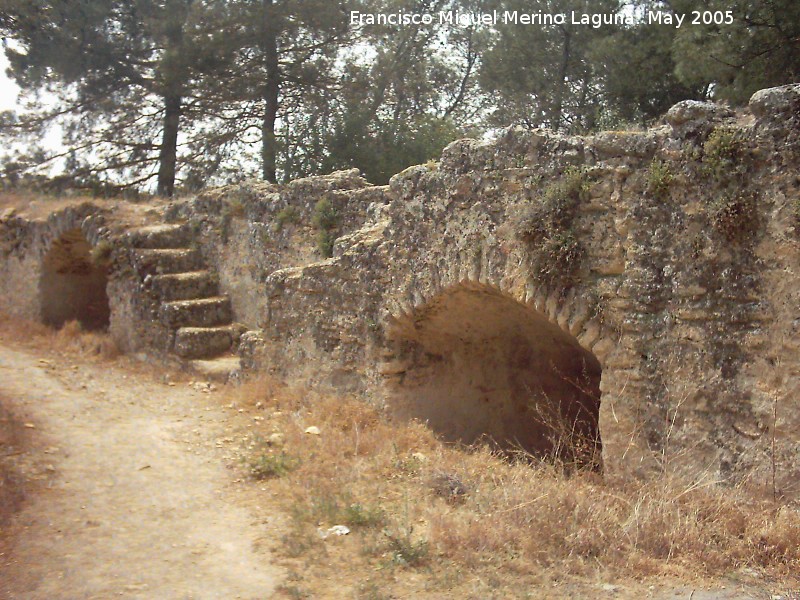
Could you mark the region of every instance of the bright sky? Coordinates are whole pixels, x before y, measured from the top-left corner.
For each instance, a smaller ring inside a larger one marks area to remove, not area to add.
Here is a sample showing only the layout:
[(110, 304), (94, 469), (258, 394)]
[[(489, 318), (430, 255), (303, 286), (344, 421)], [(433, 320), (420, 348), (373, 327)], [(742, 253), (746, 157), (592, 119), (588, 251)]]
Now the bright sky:
[(5, 110), (10, 110), (16, 108), (18, 87), (6, 76), (6, 71), (8, 67), (8, 62), (4, 52), (0, 51), (0, 111)]

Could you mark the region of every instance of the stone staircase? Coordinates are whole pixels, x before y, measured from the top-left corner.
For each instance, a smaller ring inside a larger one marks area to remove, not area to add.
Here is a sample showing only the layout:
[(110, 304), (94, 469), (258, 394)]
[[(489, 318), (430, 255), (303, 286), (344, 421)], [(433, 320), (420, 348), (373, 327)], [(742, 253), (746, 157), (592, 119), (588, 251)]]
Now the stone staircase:
[(190, 366), (201, 371), (229, 371), (238, 367), (238, 357), (229, 355), (244, 328), (233, 323), (233, 315), (229, 297), (220, 294), (217, 275), (211, 271), (198, 250), (192, 248), (191, 230), (185, 224), (163, 224), (130, 230), (128, 234), (133, 251), (134, 267), (142, 281), (145, 289), (158, 304), (157, 317), (161, 324), (169, 330), (169, 351), (190, 362)]

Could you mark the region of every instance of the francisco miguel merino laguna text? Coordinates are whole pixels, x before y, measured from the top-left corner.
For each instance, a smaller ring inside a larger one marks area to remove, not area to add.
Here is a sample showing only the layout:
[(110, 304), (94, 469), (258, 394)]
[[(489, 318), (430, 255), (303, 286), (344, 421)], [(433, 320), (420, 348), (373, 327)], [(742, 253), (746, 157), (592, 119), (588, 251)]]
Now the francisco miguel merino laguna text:
[(480, 13), (451, 11), (442, 11), (435, 14), (398, 11), (391, 13), (364, 13), (357, 11), (350, 11), (350, 25), (383, 25), (404, 26), (437, 24), (463, 27), (505, 25), (539, 25), (543, 26), (572, 24), (589, 26), (599, 28), (605, 25), (634, 25), (639, 23), (671, 25), (679, 29), (689, 17), (688, 24), (730, 24), (734, 21), (732, 11), (693, 11), (691, 15), (670, 13), (666, 11), (648, 10), (640, 15), (629, 13), (584, 13), (573, 11), (569, 13), (548, 13), (542, 12), (528, 13), (517, 11), (493, 11)]

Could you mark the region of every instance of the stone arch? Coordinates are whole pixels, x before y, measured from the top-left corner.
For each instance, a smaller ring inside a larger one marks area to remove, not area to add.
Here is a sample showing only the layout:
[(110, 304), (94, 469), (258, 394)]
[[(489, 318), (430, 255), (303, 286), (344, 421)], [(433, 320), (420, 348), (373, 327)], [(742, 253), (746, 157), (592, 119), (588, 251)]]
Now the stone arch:
[(567, 463), (600, 470), (602, 463), (602, 445), (599, 427), (601, 363), (614, 344), (593, 317), (593, 307), (574, 292), (545, 294), (530, 286), (513, 292), (485, 283), (465, 280), (427, 294), (415, 291), (413, 304), (398, 309), (386, 322), (387, 358), (382, 367), (387, 404), (398, 417), (423, 419), (446, 441), (470, 444), (485, 441), (507, 453), (519, 450), (535, 457), (560, 459)]
[(39, 284), (39, 292), (42, 321), (49, 326), (60, 327), (69, 320), (76, 320), (85, 328), (90, 330), (107, 329), (110, 319), (110, 308), (108, 295), (106, 290), (108, 282), (108, 269), (93, 251), (93, 247), (84, 231), (84, 227), (74, 225), (74, 220), (67, 215), (60, 224), (65, 225), (64, 230), (57, 233), (42, 257)]

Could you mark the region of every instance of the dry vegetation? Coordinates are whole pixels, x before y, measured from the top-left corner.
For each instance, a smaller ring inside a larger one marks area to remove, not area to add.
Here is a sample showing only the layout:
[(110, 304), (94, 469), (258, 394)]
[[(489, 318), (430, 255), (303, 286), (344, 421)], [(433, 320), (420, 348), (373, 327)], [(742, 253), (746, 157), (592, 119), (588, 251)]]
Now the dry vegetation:
[(0, 313), (0, 338), (5, 338), (17, 341), (33, 347), (43, 347), (52, 352), (69, 355), (78, 355), (84, 358), (96, 358), (102, 360), (113, 360), (120, 356), (120, 352), (108, 333), (84, 330), (77, 321), (70, 321), (57, 330), (42, 324), (25, 320), (15, 319), (4, 314)]
[[(788, 507), (754, 497), (743, 488), (719, 487), (707, 481), (665, 476), (649, 481), (586, 473), (568, 477), (552, 465), (507, 462), (485, 448), (460, 449), (443, 445), (421, 423), (391, 424), (375, 409), (360, 400), (317, 396), (262, 379), (230, 390), (228, 400), (262, 414), (261, 428), (242, 452), (243, 466), (262, 489), (273, 493), (292, 520), (280, 546), (291, 576), (282, 590), (287, 597), (325, 597), (331, 581), (344, 589), (361, 598), (423, 597), (537, 597), (529, 590), (559, 582), (666, 576), (705, 578), (728, 574), (743, 567), (777, 579), (796, 573), (800, 563), (800, 515)], [(347, 525), (352, 533), (345, 537), (324, 534), (334, 525)], [(319, 434), (305, 432), (311, 427), (319, 428)]]
[[(459, 448), (443, 444), (422, 423), (391, 423), (379, 410), (358, 399), (319, 395), (262, 377), (225, 390), (224, 402), (242, 408), (256, 423), (240, 452), (241, 464), (258, 494), (275, 498), (267, 503), (288, 516), (277, 550), (289, 575), (281, 590), (285, 598), (351, 597), (369, 599), (416, 597), (479, 598), (552, 597), (553, 585), (574, 590), (608, 581), (658, 581), (660, 577), (708, 580), (746, 568), (782, 590), (799, 584), (791, 578), (800, 571), (800, 515), (795, 509), (742, 487), (722, 487), (702, 476), (694, 480), (671, 474), (647, 481), (614, 474), (579, 473), (568, 477), (556, 465), (506, 461), (485, 447)], [(64, 356), (118, 361), (116, 348), (107, 334), (86, 332), (73, 322), (56, 331), (44, 326), (0, 316), (0, 336)], [(347, 525), (351, 534), (341, 537), (327, 531), (335, 525)]]

